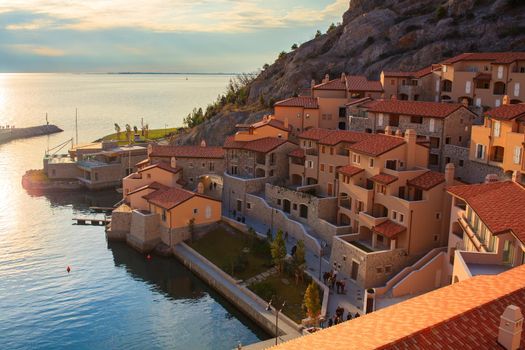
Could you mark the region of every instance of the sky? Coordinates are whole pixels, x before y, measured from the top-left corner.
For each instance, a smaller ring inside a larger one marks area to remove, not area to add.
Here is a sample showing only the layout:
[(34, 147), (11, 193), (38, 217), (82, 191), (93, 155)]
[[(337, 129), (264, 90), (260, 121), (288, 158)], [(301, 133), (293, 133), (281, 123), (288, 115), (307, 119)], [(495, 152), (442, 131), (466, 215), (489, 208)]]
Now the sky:
[(292, 44), (311, 40), (318, 29), (324, 33), (330, 24), (340, 22), (350, 0), (130, 0), (0, 0), (0, 72), (204, 72), (254, 72), (266, 63), (272, 63), (281, 51), (289, 51)]

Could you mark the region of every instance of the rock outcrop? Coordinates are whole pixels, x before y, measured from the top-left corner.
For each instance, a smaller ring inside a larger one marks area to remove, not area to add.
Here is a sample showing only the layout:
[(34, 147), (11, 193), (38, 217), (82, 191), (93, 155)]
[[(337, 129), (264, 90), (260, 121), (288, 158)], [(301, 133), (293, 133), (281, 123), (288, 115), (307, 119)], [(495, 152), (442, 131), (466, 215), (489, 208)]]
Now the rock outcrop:
[[(518, 0), (441, 0), (351, 0), (349, 9), (343, 15), (343, 22), (333, 30), (301, 45), (295, 50), (286, 54), (260, 73), (250, 86), (249, 103), (255, 104), (262, 95), (265, 101), (285, 98), (309, 86), (312, 79), (320, 80), (328, 72), (333, 78), (344, 72), (351, 74), (363, 74), (372, 79), (378, 79), (381, 70), (416, 70), (463, 52), (484, 51), (525, 51), (525, 2)], [(181, 138), (182, 142), (198, 142), (198, 136), (208, 135), (217, 141), (225, 137), (219, 133), (234, 131), (232, 127), (223, 125), (232, 122), (248, 122), (256, 119), (252, 113), (225, 113), (219, 114), (206, 123), (192, 130), (189, 136)]]

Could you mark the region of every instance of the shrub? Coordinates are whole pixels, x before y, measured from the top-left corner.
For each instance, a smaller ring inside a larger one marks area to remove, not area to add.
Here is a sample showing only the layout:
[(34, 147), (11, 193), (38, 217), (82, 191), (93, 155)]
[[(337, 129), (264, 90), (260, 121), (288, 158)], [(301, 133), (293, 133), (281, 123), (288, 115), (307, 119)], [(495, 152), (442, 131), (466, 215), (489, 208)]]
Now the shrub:
[(281, 51), (278, 56), (278, 60), (279, 60), (285, 57), (286, 56), (286, 52), (285, 51)]
[(298, 46), (295, 42), (291, 47), (292, 50), (296, 50), (298, 47)]
[(277, 294), (277, 292), (273, 285), (267, 282), (260, 282), (251, 286), (252, 291), (263, 299), (266, 300), (271, 300), (273, 296)]
[(315, 36), (315, 38), (317, 38), (321, 36), (322, 34), (320, 30), (317, 30)]
[(437, 20), (440, 20), (446, 17), (447, 13), (447, 10), (442, 6), (441, 6), (436, 9), (436, 11), (435, 16)]
[(320, 315), (321, 307), (319, 292), (318, 286), (313, 282), (311, 282), (308, 287), (305, 293), (304, 300), (304, 304), (306, 308), (307, 314), (309, 317), (315, 319)]
[(336, 29), (336, 25), (332, 22), (327, 30), (327, 33), (329, 33), (334, 30)]

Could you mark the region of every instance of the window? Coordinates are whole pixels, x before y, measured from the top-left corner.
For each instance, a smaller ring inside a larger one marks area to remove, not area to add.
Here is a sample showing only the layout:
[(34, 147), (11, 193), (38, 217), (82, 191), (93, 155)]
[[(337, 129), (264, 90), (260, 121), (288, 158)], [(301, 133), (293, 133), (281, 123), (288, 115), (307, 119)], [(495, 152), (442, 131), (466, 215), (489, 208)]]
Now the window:
[(399, 127), (399, 115), (392, 115), (392, 113), (389, 117), (389, 126)]
[(377, 235), (377, 242), (382, 243), (384, 242), (384, 237), (381, 235)]
[(390, 85), (395, 85), (395, 81), (396, 80), (392, 79), (391, 78)]
[(369, 161), (369, 167), (372, 167), (370, 168), (374, 167), (374, 158), (370, 158)]
[(399, 216), (399, 222), (402, 223), (404, 222), (404, 215), (400, 213)]
[(519, 96), (520, 92), (520, 84), (519, 82), (515, 82), (514, 89), (514, 96), (517, 97)]
[(95, 177), (95, 181), (98, 181), (98, 173), (96, 172), (94, 173)]
[(498, 66), (497, 71), (497, 77), (498, 79), (502, 79), (503, 77), (503, 66), (499, 65), (501, 66)]
[(212, 215), (212, 211), (211, 206), (207, 206), (205, 210), (205, 217), (208, 219), (210, 219)]
[(194, 181), (193, 177), (192, 179), (191, 177), (189, 180), (190, 183), (193, 183)]
[(435, 154), (430, 154), (429, 157), (429, 164), (432, 165), (438, 165), (439, 163), (439, 156)]
[(476, 97), (475, 104), (477, 107), (481, 107), (482, 103), (481, 100), (482, 99), (478, 97), (477, 99)]
[(282, 201), (280, 200), (282, 199), (277, 199), (277, 205), (281, 206)]
[(410, 121), (411, 123), (418, 124), (422, 124), (423, 120), (424, 119), (420, 116), (411, 116)]
[(384, 114), (380, 113), (378, 115), (378, 126), (382, 126), (383, 124), (383, 115)]
[(204, 168), (206, 167), (206, 163), (204, 162), (202, 162), (201, 167)]
[(442, 71), (446, 73), (447, 71), (447, 67), (448, 69), (447, 65), (443, 65), (442, 70)]
[(485, 145), (479, 144), (477, 144), (476, 147), (476, 159), (481, 159), (481, 160), (485, 158)]
[(522, 148), (521, 146), (515, 146), (513, 154), (513, 160), (514, 164), (521, 164)]
[(323, 172), (325, 171), (325, 165), (324, 164), (320, 164), (320, 171)]
[(460, 159), (459, 162), (459, 166), (462, 167), (464, 166), (464, 160)]
[(434, 242), (437, 242), (439, 239), (439, 235), (435, 235), (433, 236)]
[(396, 211), (392, 211), (392, 218), (393, 220), (397, 220), (397, 212)]
[(331, 164), (329, 167), (329, 173), (333, 173), (333, 167)]
[(246, 208), (249, 209), (251, 209), (252, 204), (249, 202), (246, 203)]
[(451, 137), (447, 136), (445, 139), (445, 144), (450, 144)]
[(198, 214), (198, 209), (196, 208), (193, 209), (193, 214), (196, 215), (194, 214)]
[(293, 205), (293, 210), (297, 210), (297, 205), (295, 202)]
[(359, 164), (360, 162), (360, 155), (354, 154), (353, 155), (353, 163)]
[(305, 162), (305, 167), (310, 168), (312, 169), (314, 165), (313, 161), (308, 160), (308, 161)]
[(213, 171), (215, 170), (214, 163), (215, 162), (210, 162), (209, 165), (209, 171)]
[(321, 148), (321, 152), (324, 153), (326, 152), (325, 146), (322, 146)]
[(499, 137), (501, 132), (501, 125), (500, 121), (495, 121), (493, 125), (493, 133), (494, 137)]
[(193, 167), (193, 163), (191, 161), (189, 164), (190, 169), (191, 168)]
[(466, 81), (465, 88), (465, 92), (466, 94), (470, 94), (471, 92), (471, 88), (472, 82), (470, 81)]
[(441, 220), (441, 212), (436, 212), (435, 215), (436, 220)]
[(383, 273), (383, 268), (382, 267), (378, 267), (377, 266), (376, 271), (378, 274)]
[(434, 119), (430, 119), (429, 122), (429, 130), (430, 132), (434, 132), (435, 130), (435, 121)]
[(334, 153), (334, 148), (332, 147), (330, 147), (330, 155), (333, 155)]
[(166, 222), (166, 216), (167, 212), (166, 209), (163, 209), (162, 214), (162, 221), (165, 222)]
[(461, 144), (462, 140), (462, 136), (459, 136), (458, 139), (458, 140)]
[(447, 164), (451, 162), (451, 158), (449, 157), (445, 157), (445, 163)]

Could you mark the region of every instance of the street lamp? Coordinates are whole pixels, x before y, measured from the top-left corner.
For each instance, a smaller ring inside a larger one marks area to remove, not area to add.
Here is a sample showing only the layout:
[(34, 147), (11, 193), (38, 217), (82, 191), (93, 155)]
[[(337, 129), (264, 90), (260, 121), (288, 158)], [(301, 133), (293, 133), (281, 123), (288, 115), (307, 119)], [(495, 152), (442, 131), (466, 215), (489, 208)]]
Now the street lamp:
[[(279, 309), (276, 307), (274, 307), (275, 309), (276, 322), (275, 323), (275, 335), (276, 333), (275, 345), (279, 344), (278, 343), (279, 334), (278, 323), (278, 317), (279, 313), (281, 313), (285, 306), (286, 302), (285, 300), (282, 304), (280, 309)], [(267, 311), (271, 311), (272, 304), (273, 298), (269, 301), (269, 302), (266, 308)]]
[(319, 281), (321, 281), (322, 260), (322, 252), (323, 250), (326, 246), (327, 245), (325, 241), (321, 241), (320, 243), (319, 260)]

